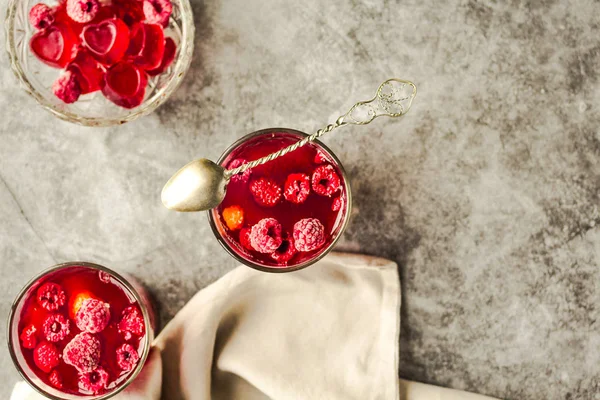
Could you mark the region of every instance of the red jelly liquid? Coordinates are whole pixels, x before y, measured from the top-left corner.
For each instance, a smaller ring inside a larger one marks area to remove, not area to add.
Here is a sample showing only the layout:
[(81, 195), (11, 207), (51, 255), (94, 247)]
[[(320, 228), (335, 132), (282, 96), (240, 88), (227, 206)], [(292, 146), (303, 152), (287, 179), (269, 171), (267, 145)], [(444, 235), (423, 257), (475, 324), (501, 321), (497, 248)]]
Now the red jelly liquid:
[[(33, 323), (36, 329), (36, 340), (38, 344), (46, 341), (43, 328), (44, 321), (49, 315), (60, 314), (69, 320), (70, 333), (63, 339), (54, 343), (61, 356), (59, 364), (49, 373), (42, 371), (34, 362), (34, 349), (24, 348), (22, 340), (20, 349), (14, 349), (21, 352), (30, 370), (47, 385), (65, 393), (84, 396), (93, 394), (100, 395), (110, 392), (124, 384), (132, 373), (142, 366), (138, 364), (129, 371), (122, 371), (117, 362), (117, 349), (125, 343), (131, 344), (141, 358), (145, 350), (148, 327), (144, 326), (142, 336), (131, 335), (126, 340), (124, 332), (119, 332), (118, 325), (121, 320), (123, 310), (129, 307), (135, 307), (142, 316), (141, 305), (136, 301), (134, 295), (110, 274), (100, 275), (99, 270), (82, 266), (74, 266), (45, 274), (33, 287), (35, 288), (23, 302), (23, 307), (18, 322), (18, 334)], [(92, 334), (101, 342), (101, 349), (99, 366), (107, 372), (109, 376), (107, 385), (94, 393), (80, 389), (80, 375), (75, 367), (66, 363), (63, 358), (64, 347), (80, 332), (73, 317), (81, 303), (81, 299), (89, 296), (107, 303), (110, 307), (110, 319), (108, 325), (101, 332)], [(38, 303), (37, 288), (50, 281), (61, 286), (66, 295), (66, 302), (57, 311), (48, 311)], [(57, 372), (62, 379), (62, 388), (56, 388), (49, 379), (50, 375)]]
[[(210, 213), (219, 234), (226, 244), (226, 249), (244, 260), (261, 267), (290, 268), (314, 259), (323, 253), (340, 234), (344, 226), (348, 211), (347, 188), (341, 168), (324, 148), (318, 144), (312, 142), (281, 157), (252, 169), (252, 173), (247, 183), (230, 181), (225, 198), (219, 207)], [(223, 209), (231, 206), (240, 206), (244, 213), (244, 228), (249, 228), (264, 218), (275, 218), (282, 226), (282, 230), (292, 235), (295, 223), (304, 218), (317, 218), (325, 227), (325, 243), (317, 249), (309, 252), (297, 252), (287, 263), (278, 263), (270, 255), (247, 249), (240, 244), (240, 229), (230, 231), (222, 216)], [(311, 177), (315, 169), (323, 164), (332, 164), (341, 182), (340, 189), (330, 197), (318, 195), (311, 189), (307, 199), (302, 204), (295, 204), (282, 197), (278, 204), (272, 207), (261, 206), (255, 200), (250, 190), (250, 183), (260, 177), (266, 177), (275, 181), (283, 191), (287, 176), (296, 173), (304, 173)], [(230, 163), (236, 159), (255, 160), (300, 141), (304, 136), (295, 133), (275, 131), (250, 138), (234, 149), (225, 158), (221, 164), (227, 169)], [(338, 211), (333, 211), (333, 202), (341, 200), (342, 204)], [(314, 160), (319, 151), (324, 157), (324, 162), (318, 163)]]

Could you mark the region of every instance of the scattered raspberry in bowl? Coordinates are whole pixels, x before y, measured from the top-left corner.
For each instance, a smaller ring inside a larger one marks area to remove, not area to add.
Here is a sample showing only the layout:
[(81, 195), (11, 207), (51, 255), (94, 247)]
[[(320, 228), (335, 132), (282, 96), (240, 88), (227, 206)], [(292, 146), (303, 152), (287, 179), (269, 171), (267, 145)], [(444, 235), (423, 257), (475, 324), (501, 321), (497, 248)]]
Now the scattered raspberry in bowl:
[(253, 249), (261, 253), (265, 253), (270, 254), (276, 251), (281, 245), (283, 240), (282, 235), (282, 228), (280, 223), (274, 218), (264, 218), (252, 227), (250, 235), (250, 241)]
[(49, 311), (55, 311), (64, 305), (66, 300), (66, 296), (64, 291), (60, 285), (51, 282), (49, 282), (42, 285), (37, 291), (37, 301), (40, 306)]
[(55, 367), (59, 365), (60, 361), (60, 354), (58, 350), (54, 344), (47, 342), (42, 342), (35, 348), (33, 357), (35, 365), (44, 372), (48, 373)]
[(131, 344), (126, 343), (117, 349), (116, 355), (117, 359), (117, 363), (123, 371), (131, 371), (137, 364), (140, 358), (138, 353)]
[(318, 249), (324, 244), (325, 240), (324, 226), (322, 224), (318, 219), (312, 218), (307, 218), (299, 221), (294, 225), (293, 238), (294, 236), (294, 243), (297, 250), (301, 252), (309, 252)]
[(93, 371), (97, 368), (100, 362), (101, 350), (101, 343), (97, 337), (87, 332), (82, 332), (75, 336), (65, 347), (63, 351), (63, 359), (65, 363), (74, 367), (80, 372), (84, 373)]
[(92, 371), (81, 373), (79, 376), (79, 387), (85, 391), (89, 392), (92, 394), (100, 394), (105, 390), (109, 380), (109, 374), (103, 367), (99, 367)]
[(52, 314), (45, 319), (43, 326), (44, 335), (47, 340), (51, 342), (57, 342), (62, 340), (68, 336), (70, 332), (70, 321), (60, 314)]
[(92, 333), (98, 333), (104, 330), (110, 321), (110, 305), (102, 301), (91, 298), (83, 301), (82, 305), (76, 313), (75, 320), (77, 327), (82, 331)]

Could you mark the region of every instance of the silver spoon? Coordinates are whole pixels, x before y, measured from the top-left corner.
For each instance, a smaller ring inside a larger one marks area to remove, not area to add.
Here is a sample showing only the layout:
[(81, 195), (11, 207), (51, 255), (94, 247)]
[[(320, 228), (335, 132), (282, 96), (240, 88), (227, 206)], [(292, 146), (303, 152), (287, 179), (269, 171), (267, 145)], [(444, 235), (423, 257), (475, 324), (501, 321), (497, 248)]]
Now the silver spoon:
[(284, 155), (314, 140), (336, 128), (349, 124), (364, 125), (369, 123), (379, 116), (400, 117), (408, 112), (416, 93), (416, 87), (412, 82), (393, 78), (386, 81), (380, 85), (375, 96), (371, 100), (356, 103), (348, 112), (337, 119), (334, 124), (330, 124), (311, 135), (296, 143), (259, 159), (230, 170), (226, 170), (212, 161), (203, 158), (192, 161), (182, 168), (171, 177), (162, 190), (161, 197), (164, 206), (170, 209), (182, 212), (191, 212), (207, 210), (217, 207), (224, 199), (228, 183), (231, 177), (235, 175)]

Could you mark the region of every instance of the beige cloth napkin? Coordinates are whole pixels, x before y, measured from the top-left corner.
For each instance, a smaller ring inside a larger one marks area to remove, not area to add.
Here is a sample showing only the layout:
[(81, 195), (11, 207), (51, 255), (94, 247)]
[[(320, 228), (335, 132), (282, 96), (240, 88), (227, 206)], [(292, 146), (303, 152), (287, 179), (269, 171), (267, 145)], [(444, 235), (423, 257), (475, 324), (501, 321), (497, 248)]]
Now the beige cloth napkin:
[[(154, 350), (140, 378), (122, 394), (114, 397), (119, 400), (158, 399), (162, 379), (162, 399), (215, 400), (235, 399), (244, 400), (333, 400), (337, 399), (378, 400), (481, 400), (490, 398), (398, 379), (398, 350), (400, 291), (396, 263), (379, 258), (336, 253), (331, 254), (317, 264), (304, 270), (286, 274), (266, 274), (241, 266), (194, 296), (157, 337)], [(13, 397), (20, 400), (27, 397)]]

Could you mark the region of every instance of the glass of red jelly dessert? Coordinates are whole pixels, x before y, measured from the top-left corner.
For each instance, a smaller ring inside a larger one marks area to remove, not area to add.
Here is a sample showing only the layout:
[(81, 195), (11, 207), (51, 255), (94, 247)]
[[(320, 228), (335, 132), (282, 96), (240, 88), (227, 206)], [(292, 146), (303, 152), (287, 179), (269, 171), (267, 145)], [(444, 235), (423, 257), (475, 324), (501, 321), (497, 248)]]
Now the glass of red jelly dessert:
[[(351, 206), (351, 191), (345, 172), (338, 158), (321, 142), (315, 141), (279, 158), (232, 177), (228, 185), (226, 195), (219, 207), (208, 211), (209, 221), (216, 238), (233, 257), (250, 267), (267, 272), (289, 272), (307, 267), (325, 256), (333, 247), (342, 234), (348, 223)], [(238, 140), (221, 157), (217, 163), (228, 169), (233, 169), (249, 161), (255, 160), (302, 140), (308, 135), (299, 131), (281, 128), (271, 128), (252, 133)]]
[(134, 380), (141, 370), (148, 355), (154, 336), (156, 318), (149, 296), (143, 287), (131, 276), (126, 277), (100, 265), (84, 262), (68, 262), (51, 267), (34, 278), (22, 289), (12, 306), (8, 326), (8, 346), (14, 363), (21, 376), (38, 392), (51, 399), (104, 399), (114, 396)]
[(38, 103), (61, 119), (88, 126), (105, 126), (125, 123), (152, 112), (176, 90), (190, 66), (193, 51), (194, 29), (193, 16), (189, 0), (8, 0), (6, 24), (7, 48), (11, 67), (24, 88)]

